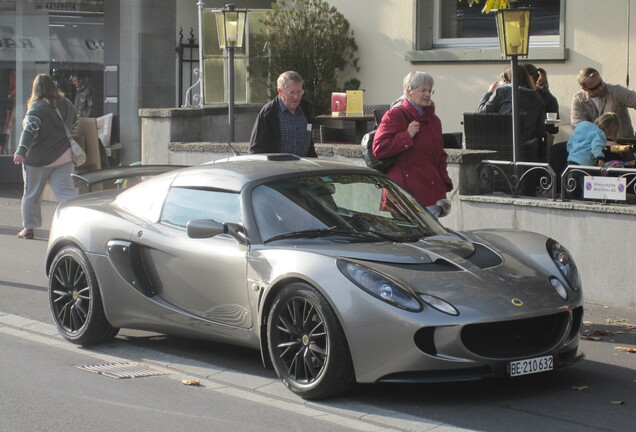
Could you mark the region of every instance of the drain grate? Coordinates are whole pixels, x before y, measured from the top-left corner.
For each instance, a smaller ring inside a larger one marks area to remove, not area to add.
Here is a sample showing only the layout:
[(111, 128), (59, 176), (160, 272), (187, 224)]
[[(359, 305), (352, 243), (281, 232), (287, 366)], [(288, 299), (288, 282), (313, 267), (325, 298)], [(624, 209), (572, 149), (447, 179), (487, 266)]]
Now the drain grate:
[(112, 378), (119, 379), (143, 377), (164, 375), (168, 375), (168, 373), (160, 371), (141, 365), (134, 365), (127, 362), (122, 362), (120, 363), (114, 363), (93, 365), (77, 366), (76, 367), (83, 370), (103, 375)]

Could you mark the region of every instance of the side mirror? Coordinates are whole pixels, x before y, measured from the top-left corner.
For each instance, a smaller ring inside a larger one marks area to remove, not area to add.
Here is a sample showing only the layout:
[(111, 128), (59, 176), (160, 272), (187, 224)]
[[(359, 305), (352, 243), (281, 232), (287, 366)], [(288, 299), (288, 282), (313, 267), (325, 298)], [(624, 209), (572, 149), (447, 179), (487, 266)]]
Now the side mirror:
[(239, 224), (231, 223), (220, 223), (213, 220), (205, 219), (198, 219), (196, 220), (192, 220), (188, 222), (186, 228), (188, 237), (197, 239), (206, 238), (210, 238), (220, 234), (228, 234), (235, 239), (239, 244), (246, 244), (245, 238), (239, 233), (243, 231), (243, 229)]
[(437, 200), (436, 205), (428, 206), (427, 209), (436, 219), (446, 216), (451, 212), (451, 201), (447, 199)]

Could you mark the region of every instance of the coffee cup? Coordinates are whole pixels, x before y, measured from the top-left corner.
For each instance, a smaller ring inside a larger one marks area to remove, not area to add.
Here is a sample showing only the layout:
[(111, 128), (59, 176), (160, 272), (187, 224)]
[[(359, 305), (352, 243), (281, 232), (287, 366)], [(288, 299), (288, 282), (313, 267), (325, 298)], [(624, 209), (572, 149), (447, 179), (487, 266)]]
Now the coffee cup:
[(557, 119), (557, 113), (555, 112), (550, 112), (546, 113), (546, 119), (552, 121), (556, 121)]

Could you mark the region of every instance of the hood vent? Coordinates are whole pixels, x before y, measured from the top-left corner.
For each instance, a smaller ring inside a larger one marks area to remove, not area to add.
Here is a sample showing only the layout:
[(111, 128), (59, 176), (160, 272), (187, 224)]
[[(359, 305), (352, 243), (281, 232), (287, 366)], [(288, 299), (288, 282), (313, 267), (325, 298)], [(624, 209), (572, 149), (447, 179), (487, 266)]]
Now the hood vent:
[(399, 268), (411, 271), (436, 272), (458, 271), (461, 269), (449, 262), (441, 259), (439, 259), (434, 262), (430, 263), (412, 264), (403, 264), (391, 263), (391, 267)]
[(480, 268), (485, 269), (497, 266), (502, 264), (503, 260), (500, 255), (497, 254), (490, 249), (483, 245), (478, 243), (473, 243), (474, 249), (474, 253), (467, 257), (465, 259)]

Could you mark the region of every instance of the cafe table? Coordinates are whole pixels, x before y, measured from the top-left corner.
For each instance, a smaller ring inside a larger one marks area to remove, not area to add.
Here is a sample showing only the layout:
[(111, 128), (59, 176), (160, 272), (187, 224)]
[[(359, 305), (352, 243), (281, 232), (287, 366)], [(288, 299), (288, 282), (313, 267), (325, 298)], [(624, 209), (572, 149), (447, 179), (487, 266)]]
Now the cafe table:
[(357, 114), (355, 115), (343, 115), (339, 116), (325, 115), (320, 115), (315, 117), (315, 122), (322, 125), (332, 124), (337, 121), (346, 122), (353, 122), (355, 127), (356, 143), (360, 143), (364, 135), (369, 131), (368, 126), (368, 122), (376, 120), (372, 114)]

